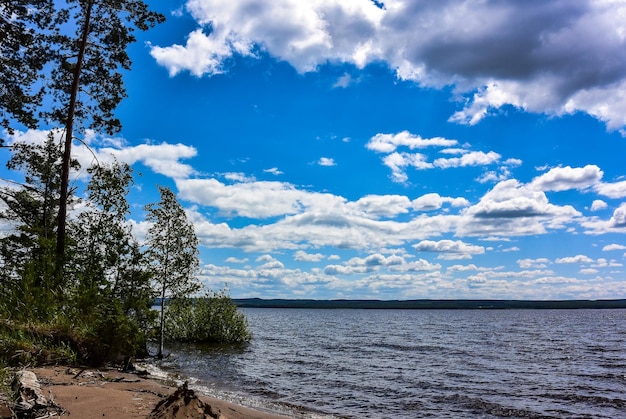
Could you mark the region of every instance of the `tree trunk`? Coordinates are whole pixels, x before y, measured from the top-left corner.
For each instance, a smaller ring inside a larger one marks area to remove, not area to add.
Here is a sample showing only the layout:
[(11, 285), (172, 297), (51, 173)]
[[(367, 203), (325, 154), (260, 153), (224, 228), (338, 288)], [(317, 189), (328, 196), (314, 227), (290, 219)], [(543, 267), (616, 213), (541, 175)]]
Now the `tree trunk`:
[(164, 305), (166, 289), (165, 281), (163, 284), (161, 298), (161, 302), (160, 325), (160, 331), (159, 348), (157, 356), (158, 360), (163, 358), (164, 340), (164, 326), (165, 320)]
[(66, 223), (69, 182), (69, 176), (71, 157), (71, 149), (73, 137), (73, 127), (78, 95), (80, 84), (80, 77), (86, 48), (88, 40), (91, 15), (92, 9), (94, 4), (94, 0), (89, 0), (86, 7), (85, 18), (77, 60), (74, 70), (69, 106), (65, 129), (65, 137), (64, 152), (62, 164), (62, 171), (59, 208), (57, 234), (57, 241), (56, 250), (60, 270), (62, 270), (64, 262), (65, 250)]

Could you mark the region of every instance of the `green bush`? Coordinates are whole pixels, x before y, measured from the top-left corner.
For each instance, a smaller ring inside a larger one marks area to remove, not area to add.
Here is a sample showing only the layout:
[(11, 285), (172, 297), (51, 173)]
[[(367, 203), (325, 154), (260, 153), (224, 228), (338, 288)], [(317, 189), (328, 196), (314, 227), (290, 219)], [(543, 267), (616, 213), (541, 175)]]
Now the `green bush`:
[(215, 292), (208, 290), (203, 297), (195, 298), (183, 298), (171, 299), (166, 307), (167, 313), (165, 328), (165, 334), (168, 341), (172, 341), (188, 343), (227, 343), (234, 344), (250, 342), (251, 337), (246, 318), (238, 309), (226, 290)]
[(52, 364), (71, 364), (76, 362), (78, 345), (74, 337), (62, 328), (52, 325), (34, 325), (16, 324), (6, 321), (0, 321), (0, 366), (18, 366)]

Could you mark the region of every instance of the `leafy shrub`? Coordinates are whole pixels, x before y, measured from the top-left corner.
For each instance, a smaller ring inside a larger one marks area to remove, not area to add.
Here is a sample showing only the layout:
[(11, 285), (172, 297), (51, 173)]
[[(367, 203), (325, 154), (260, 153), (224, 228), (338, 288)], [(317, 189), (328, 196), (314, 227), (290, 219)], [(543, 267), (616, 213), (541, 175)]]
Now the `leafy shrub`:
[(0, 321), (0, 365), (12, 365), (17, 366), (51, 364), (63, 363), (67, 364), (76, 363), (78, 345), (74, 337), (62, 328), (52, 325), (33, 325), (15, 324), (5, 321)]
[(216, 292), (208, 290), (202, 298), (183, 298), (171, 299), (167, 306), (167, 320), (165, 326), (165, 334), (168, 341), (173, 341), (189, 343), (246, 343), (252, 338), (248, 328), (247, 321), (230, 297), (227, 290)]

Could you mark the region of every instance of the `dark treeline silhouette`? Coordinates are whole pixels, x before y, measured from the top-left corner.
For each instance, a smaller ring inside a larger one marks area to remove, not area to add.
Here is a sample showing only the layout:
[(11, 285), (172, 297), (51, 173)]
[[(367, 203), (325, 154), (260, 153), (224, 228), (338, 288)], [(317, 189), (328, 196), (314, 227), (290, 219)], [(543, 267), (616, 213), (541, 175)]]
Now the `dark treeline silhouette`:
[(235, 304), (243, 308), (289, 308), (342, 309), (609, 309), (626, 308), (626, 299), (604, 300), (431, 300), (427, 299), (415, 300), (324, 300), (302, 299), (267, 299), (252, 298), (248, 299), (234, 299)]

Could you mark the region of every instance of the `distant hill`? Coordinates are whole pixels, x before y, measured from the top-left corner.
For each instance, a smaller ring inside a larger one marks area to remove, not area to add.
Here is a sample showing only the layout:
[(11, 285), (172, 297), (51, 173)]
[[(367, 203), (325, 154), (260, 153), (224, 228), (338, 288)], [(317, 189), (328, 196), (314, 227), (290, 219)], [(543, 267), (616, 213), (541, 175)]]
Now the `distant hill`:
[(232, 299), (238, 307), (260, 308), (343, 309), (605, 309), (626, 308), (626, 299), (612, 300), (557, 300), (551, 301), (511, 300), (387, 300), (324, 300), (302, 299), (267, 299), (252, 298), (248, 299)]

